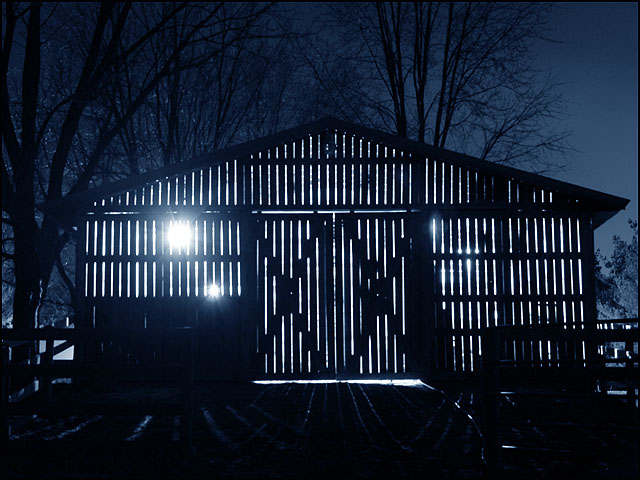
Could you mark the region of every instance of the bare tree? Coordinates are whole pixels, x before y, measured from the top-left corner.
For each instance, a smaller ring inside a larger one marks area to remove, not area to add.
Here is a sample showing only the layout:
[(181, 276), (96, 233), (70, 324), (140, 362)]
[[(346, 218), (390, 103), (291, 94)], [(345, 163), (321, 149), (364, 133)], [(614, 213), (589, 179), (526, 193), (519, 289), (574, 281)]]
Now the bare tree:
[[(251, 11), (260, 8), (255, 4), (240, 4), (228, 3), (221, 6), (219, 14), (220, 20), (216, 26), (220, 31), (224, 47), (202, 45), (211, 55), (208, 61), (185, 68), (185, 56), (177, 57), (175, 70), (156, 85), (145, 104), (122, 131), (119, 140), (113, 143), (113, 157), (127, 159), (124, 165), (112, 166), (111, 173), (119, 175), (176, 163), (225, 146), (232, 142), (247, 140), (279, 129), (288, 118), (281, 115), (292, 72), (288, 41), (296, 36), (286, 25), (286, 17), (281, 6), (273, 6), (255, 22), (241, 22)], [(112, 109), (117, 110), (122, 98), (127, 97), (135, 76), (132, 66), (124, 65), (130, 73), (124, 81), (115, 82), (112, 86)], [(175, 43), (175, 38), (169, 38), (168, 42)]]
[[(539, 3), (431, 3), (379, 2), (375, 3), (344, 3), (328, 5), (324, 23), (338, 29), (340, 41), (333, 44), (333, 54), (325, 58), (339, 58), (351, 77), (350, 82), (343, 82), (340, 94), (359, 100), (367, 107), (366, 118), (371, 125), (391, 130), (398, 134), (441, 147), (453, 148), (497, 162), (518, 165), (540, 173), (561, 166), (568, 148), (566, 141), (569, 132), (556, 130), (556, 120), (562, 116), (564, 105), (559, 84), (536, 68), (532, 45), (535, 41), (544, 40), (545, 25), (551, 6)], [(320, 66), (316, 68), (318, 82), (328, 82)], [(349, 93), (343, 89), (355, 86)]]
[[(88, 188), (100, 173), (109, 174), (117, 165), (109, 164), (114, 144), (126, 145), (131, 170), (136, 171), (136, 146), (132, 136), (139, 119), (135, 117), (162, 81), (204, 64), (224, 51), (240, 43), (251, 25), (269, 9), (271, 5), (241, 5), (231, 11), (220, 3), (198, 4), (103, 3), (99, 4), (3, 4), (3, 33), (0, 94), (3, 158), (2, 167), (3, 259), (11, 261), (15, 278), (13, 305), (13, 325), (18, 328), (34, 327), (54, 268), (69, 237), (51, 215), (37, 213), (36, 202), (51, 200)], [(11, 241), (5, 246), (4, 225), (9, 227)]]

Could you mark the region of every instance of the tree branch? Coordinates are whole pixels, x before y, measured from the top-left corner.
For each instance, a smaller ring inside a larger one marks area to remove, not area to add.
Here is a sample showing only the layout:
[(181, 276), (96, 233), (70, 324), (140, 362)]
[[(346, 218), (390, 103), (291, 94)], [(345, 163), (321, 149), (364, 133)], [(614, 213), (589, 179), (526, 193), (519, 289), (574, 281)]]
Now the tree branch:
[(56, 262), (55, 264), (62, 280), (69, 292), (71, 300), (72, 300), (72, 304), (76, 305), (76, 292), (75, 285), (67, 274), (62, 263), (60, 254), (58, 254), (56, 258)]
[(21, 156), (21, 147), (18, 141), (14, 124), (13, 124), (10, 106), (11, 99), (9, 94), (7, 81), (8, 69), (17, 19), (16, 13), (14, 9), (14, 4), (7, 2), (3, 3), (6, 14), (6, 24), (5, 22), (2, 50), (2, 55), (0, 59), (0, 123), (2, 127), (2, 135), (12, 169), (16, 167)]

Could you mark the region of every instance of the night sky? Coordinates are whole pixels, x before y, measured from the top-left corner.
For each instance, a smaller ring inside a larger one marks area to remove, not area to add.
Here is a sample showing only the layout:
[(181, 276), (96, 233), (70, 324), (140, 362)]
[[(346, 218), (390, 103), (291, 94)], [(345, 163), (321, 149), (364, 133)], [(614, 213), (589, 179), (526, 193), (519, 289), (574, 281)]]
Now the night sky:
[(549, 36), (562, 44), (541, 43), (539, 47), (539, 60), (542, 68), (550, 68), (564, 82), (569, 115), (564, 122), (565, 127), (573, 131), (570, 142), (577, 151), (571, 155), (571, 166), (567, 171), (553, 175), (555, 178), (632, 200), (627, 208), (596, 230), (596, 247), (609, 256), (613, 248), (612, 235), (617, 234), (627, 241), (631, 238), (631, 230), (626, 223), (628, 218), (638, 220), (638, 3), (554, 3), (554, 10), (549, 23)]

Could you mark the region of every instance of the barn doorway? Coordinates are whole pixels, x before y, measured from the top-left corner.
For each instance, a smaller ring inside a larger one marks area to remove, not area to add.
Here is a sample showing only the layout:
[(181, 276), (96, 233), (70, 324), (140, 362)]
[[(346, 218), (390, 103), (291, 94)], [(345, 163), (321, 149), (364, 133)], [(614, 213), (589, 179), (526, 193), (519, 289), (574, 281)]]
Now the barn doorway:
[(313, 378), (332, 379), (405, 376), (411, 369), (408, 340), (412, 323), (407, 320), (412, 313), (412, 287), (410, 283), (412, 264), (412, 243), (409, 228), (410, 217), (407, 212), (327, 211), (326, 212), (264, 213), (258, 215), (257, 243), (258, 314), (257, 337), (258, 369), (267, 378)]

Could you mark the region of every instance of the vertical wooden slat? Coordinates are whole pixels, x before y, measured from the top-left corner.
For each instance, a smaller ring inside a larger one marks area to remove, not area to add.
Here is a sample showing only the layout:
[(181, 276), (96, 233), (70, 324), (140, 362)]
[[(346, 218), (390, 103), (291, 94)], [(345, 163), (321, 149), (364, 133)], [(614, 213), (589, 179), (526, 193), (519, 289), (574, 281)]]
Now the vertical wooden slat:
[(191, 205), (193, 188), (192, 180), (192, 176), (191, 171), (185, 174), (178, 177), (179, 181), (179, 193), (178, 206), (184, 206)]
[(496, 266), (495, 277), (498, 306), (498, 325), (513, 325), (513, 320), (511, 314), (511, 308), (512, 300), (507, 301), (508, 290), (507, 283), (509, 278), (508, 249), (508, 225), (506, 225), (506, 217), (500, 216), (492, 217), (494, 231), (492, 234), (496, 252), (493, 257), (496, 259)]
[(320, 269), (323, 263), (321, 259), (319, 247), (319, 238), (322, 238), (323, 225), (320, 218), (314, 217), (309, 220), (311, 234), (309, 237), (309, 260), (311, 284), (310, 286), (311, 302), (311, 330), (313, 333), (311, 354), (312, 362), (312, 373), (316, 373), (324, 370), (324, 346), (322, 333), (321, 312), (321, 292), (323, 279)]
[(261, 159), (256, 162), (254, 169), (255, 194), (257, 201), (257, 205), (263, 207), (268, 205), (268, 194), (267, 171), (267, 166)]
[(111, 237), (112, 239), (112, 221), (105, 219), (104, 224), (104, 249), (102, 252), (102, 259), (105, 265), (104, 288), (103, 296), (106, 297), (111, 298), (112, 294), (111, 292), (112, 288), (112, 281), (111, 267), (112, 263), (110, 260), (112, 244)]
[[(246, 166), (247, 186), (247, 204), (256, 207), (260, 204), (260, 199), (259, 195), (260, 189), (259, 174), (258, 165), (252, 160), (251, 164)], [(253, 159), (253, 155), (250, 157)]]
[(301, 367), (302, 360), (300, 352), (301, 348), (301, 342), (300, 333), (306, 329), (306, 317), (303, 324), (303, 310), (301, 309), (303, 300), (302, 283), (302, 275), (301, 262), (298, 257), (300, 252), (298, 246), (299, 221), (294, 218), (290, 218), (290, 251), (291, 259), (290, 272), (291, 286), (293, 294), (291, 309), (292, 322), (293, 360), (293, 372), (298, 376), (304, 371)]
[(279, 156), (281, 151), (282, 147), (278, 147), (277, 151), (278, 153), (278, 159), (275, 159), (277, 163), (273, 166), (272, 171), (272, 178), (274, 181), (274, 185), (272, 188), (272, 192), (274, 196), (275, 205), (280, 207), (284, 206), (284, 195), (285, 191), (284, 178), (285, 180), (284, 164), (280, 162)]
[(365, 336), (366, 348), (367, 355), (365, 358), (365, 371), (372, 373), (376, 373), (377, 361), (377, 349), (376, 340), (377, 312), (373, 305), (376, 293), (375, 286), (375, 275), (376, 271), (375, 260), (376, 239), (373, 219), (368, 219), (363, 223), (367, 226), (365, 240), (367, 244), (369, 255), (367, 262), (363, 262), (362, 268), (365, 297), (363, 300), (363, 332)]
[(556, 313), (555, 302), (555, 298), (553, 295), (555, 285), (554, 268), (553, 269), (554, 263), (551, 253), (552, 253), (553, 244), (551, 236), (552, 228), (549, 216), (542, 216), (543, 228), (543, 250), (547, 265), (547, 277), (546, 298), (545, 300), (547, 304), (549, 313), (549, 322), (555, 325), (559, 322)]
[(103, 252), (105, 237), (105, 227), (103, 217), (96, 217), (94, 224), (95, 229), (94, 250), (95, 271), (94, 292), (94, 297), (98, 298), (103, 297), (103, 292), (102, 288), (103, 284), (103, 273), (104, 261)]
[(153, 250), (152, 240), (153, 242), (152, 222), (151, 218), (147, 217), (141, 222), (143, 247), (142, 248), (142, 252), (145, 256), (144, 265), (142, 269), (144, 288), (143, 296), (150, 299), (153, 295), (153, 272), (152, 268)]
[[(596, 328), (597, 315), (595, 281), (595, 261), (594, 236), (592, 219), (588, 214), (584, 214), (579, 217), (580, 223), (580, 250), (583, 259), (582, 266), (582, 271), (583, 293), (582, 299), (584, 312), (584, 329), (592, 333)], [(586, 365), (591, 365), (593, 360), (597, 358), (597, 346), (594, 341), (585, 342), (585, 357)]]
[(290, 375), (293, 366), (291, 359), (291, 347), (293, 341), (290, 330), (290, 315), (293, 311), (293, 300), (292, 283), (290, 277), (290, 239), (291, 233), (289, 227), (289, 221), (285, 219), (277, 221), (277, 230), (278, 234), (277, 244), (280, 262), (277, 278), (278, 285), (276, 292), (278, 299), (278, 313), (281, 323), (280, 333), (281, 337), (278, 346), (281, 350), (282, 357), (283, 373)]
[(224, 204), (224, 194), (223, 171), (223, 165), (217, 164), (212, 167), (211, 178), (211, 188), (212, 204), (216, 206), (220, 206)]
[[(334, 259), (332, 268), (334, 279), (334, 301), (335, 307), (334, 316), (336, 337), (335, 341), (336, 347), (335, 358), (336, 356), (336, 372), (345, 372), (348, 334), (347, 331), (347, 317), (344, 310), (344, 305), (345, 297), (343, 292), (345, 279), (344, 274), (345, 259), (343, 249), (343, 236), (344, 230), (343, 219), (339, 216), (334, 216), (334, 238), (333, 243), (335, 251)], [(341, 156), (342, 147), (340, 143), (339, 150)]]
[(191, 206), (202, 206), (204, 203), (204, 197), (202, 189), (202, 170), (196, 170), (192, 173), (193, 191), (191, 201)]
[(306, 245), (306, 236), (303, 236), (302, 231), (304, 223), (299, 219), (293, 219), (293, 229), (294, 233), (293, 240), (293, 275), (295, 283), (294, 286), (297, 290), (294, 320), (294, 333), (296, 336), (296, 353), (298, 360), (296, 363), (296, 369), (302, 374), (307, 372), (308, 363), (307, 360), (307, 353), (309, 346), (308, 342), (310, 321), (308, 314), (309, 299), (307, 285), (307, 257), (302, 252), (306, 253), (303, 247), (303, 237)]
[(385, 225), (382, 217), (376, 215), (375, 221), (376, 233), (375, 237), (377, 245), (376, 248), (376, 290), (377, 296), (375, 300), (375, 310), (379, 316), (379, 328), (376, 333), (377, 337), (376, 341), (378, 348), (378, 371), (384, 373), (386, 369), (385, 332), (385, 316), (387, 313), (385, 298), (387, 292), (385, 291), (386, 283), (384, 264), (384, 256), (385, 250), (384, 241)]
[(275, 253), (271, 236), (273, 235), (272, 231), (273, 221), (265, 219), (264, 223), (266, 227), (264, 241), (265, 268), (264, 285), (264, 291), (263, 293), (265, 300), (264, 304), (266, 321), (265, 346), (265, 352), (268, 360), (267, 367), (268, 372), (276, 373), (277, 361), (275, 347), (276, 343), (274, 339), (276, 335), (276, 317), (274, 313), (274, 305), (275, 299), (273, 295), (273, 283), (275, 267), (273, 257)]
[(334, 302), (334, 295), (335, 279), (333, 273), (333, 221), (331, 217), (327, 216), (324, 223), (324, 254), (325, 286), (324, 290), (325, 320), (327, 340), (328, 374), (335, 374), (337, 371), (337, 339), (336, 310)]
[(444, 327), (442, 319), (442, 277), (441, 273), (442, 263), (441, 251), (442, 233), (442, 219), (438, 216), (434, 215), (432, 218), (432, 243), (431, 247), (433, 254), (433, 264), (428, 271), (433, 271), (434, 285), (433, 293), (434, 295), (434, 326), (436, 338), (434, 354), (435, 362), (435, 368), (445, 368), (444, 346), (445, 342), (444, 338)]
[(358, 332), (358, 323), (356, 320), (356, 302), (354, 296), (354, 289), (355, 275), (353, 259), (353, 219), (343, 218), (341, 222), (341, 226), (344, 240), (343, 244), (344, 254), (343, 268), (345, 272), (344, 297), (344, 314), (346, 321), (345, 331), (346, 355), (346, 370), (355, 375), (359, 375), (359, 361), (356, 360), (355, 349), (356, 336)]
[(316, 369), (320, 372), (325, 372), (328, 370), (327, 359), (328, 354), (327, 349), (328, 340), (327, 335), (328, 329), (326, 323), (326, 277), (325, 275), (326, 271), (325, 252), (326, 244), (325, 240), (326, 236), (326, 226), (323, 218), (316, 218), (316, 234), (314, 250), (316, 277), (316, 314), (317, 344), (318, 363)]
[(295, 205), (297, 207), (302, 207), (302, 199), (303, 183), (302, 170), (303, 168), (296, 158), (293, 158), (289, 160), (294, 163), (291, 166), (292, 174), (292, 194), (291, 205)]
[(455, 166), (453, 168), (452, 184), (453, 194), (452, 198), (453, 204), (458, 205), (462, 203), (462, 193), (461, 189), (462, 185), (461, 171), (461, 167)]
[(358, 218), (354, 218), (347, 223), (347, 232), (349, 239), (349, 253), (351, 258), (350, 263), (351, 272), (352, 277), (351, 302), (353, 306), (353, 343), (354, 347), (352, 363), (354, 371), (361, 373), (360, 366), (361, 361), (365, 356), (365, 338), (361, 326), (361, 319), (363, 313), (361, 309), (363, 293), (361, 269), (361, 257), (362, 253), (361, 242), (358, 236), (358, 222), (362, 222)]
[(548, 324), (549, 320), (546, 311), (545, 298), (546, 300), (545, 285), (544, 256), (543, 249), (544, 238), (541, 218), (534, 218), (533, 224), (534, 232), (534, 245), (536, 264), (536, 290), (538, 294), (538, 306), (539, 324)]
[(202, 169), (201, 172), (200, 187), (202, 194), (202, 206), (210, 206), (212, 201), (210, 188), (211, 186), (211, 167)]
[[(85, 284), (85, 270), (88, 266), (87, 259), (86, 243), (88, 231), (88, 223), (85, 216), (81, 216), (78, 220), (76, 242), (75, 248), (76, 252), (75, 268), (76, 276), (75, 289), (76, 313), (74, 319), (74, 324), (76, 328), (88, 328), (90, 325), (89, 321), (88, 308), (89, 303), (85, 293), (86, 282)], [(79, 364), (85, 362), (86, 346), (84, 342), (77, 342), (74, 347), (74, 361)]]
[(469, 193), (470, 203), (474, 204), (478, 204), (478, 171), (469, 169)]
[[(466, 314), (461, 306), (460, 297), (462, 293), (464, 284), (462, 265), (462, 261), (460, 257), (461, 247), (461, 239), (463, 235), (460, 218), (453, 218), (451, 222), (452, 248), (451, 252), (453, 260), (453, 293), (451, 299), (452, 314), (455, 318), (455, 326), (457, 335), (455, 337), (455, 358), (458, 371), (464, 371), (468, 364), (468, 348), (464, 341), (466, 331), (464, 319)], [(450, 201), (456, 202), (457, 188), (455, 177), (452, 176), (453, 194)], [(454, 175), (457, 169), (455, 167), (453, 171)]]

